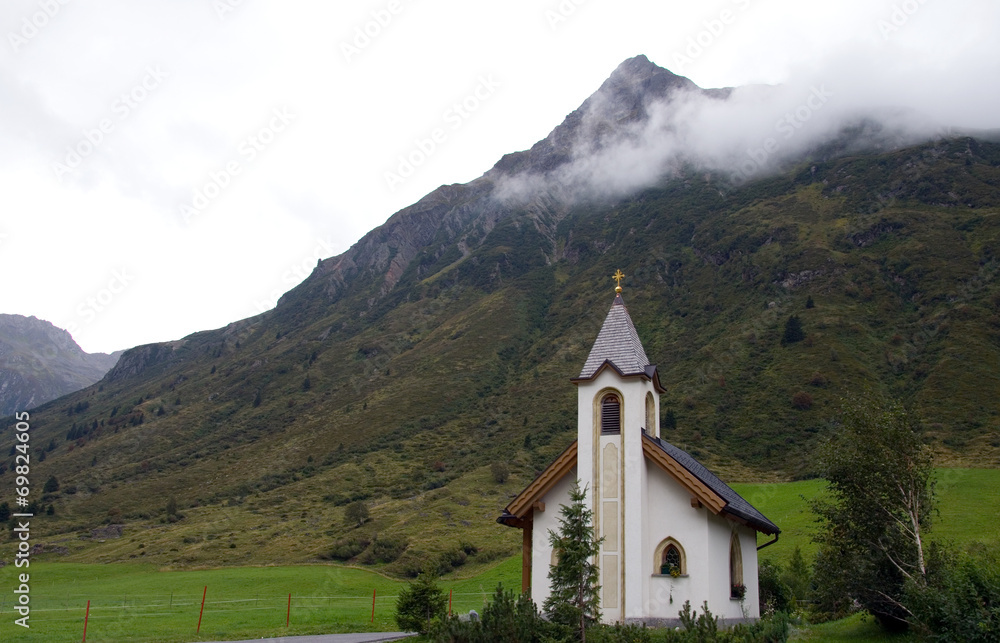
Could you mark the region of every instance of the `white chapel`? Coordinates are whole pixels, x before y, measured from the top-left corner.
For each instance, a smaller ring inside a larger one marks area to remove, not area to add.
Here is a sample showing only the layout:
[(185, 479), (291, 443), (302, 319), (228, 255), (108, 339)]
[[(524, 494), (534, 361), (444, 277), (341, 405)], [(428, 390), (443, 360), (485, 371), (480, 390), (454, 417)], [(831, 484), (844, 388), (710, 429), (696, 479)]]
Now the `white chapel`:
[[(664, 392), (655, 365), (650, 364), (621, 295), (620, 274), (615, 299), (579, 376), (571, 380), (578, 389), (578, 438), (507, 506), (497, 522), (523, 530), (522, 592), (530, 590), (533, 600), (540, 606), (549, 595), (548, 572), (555, 561), (548, 532), (559, 530), (560, 505), (569, 505), (569, 491), (575, 479), (586, 489), (597, 535), (604, 538), (599, 555), (602, 621), (674, 625), (685, 600), (697, 611), (706, 601), (712, 613), (728, 623), (759, 618), (757, 550), (778, 540), (779, 528), (694, 458), (661, 438), (659, 423), (659, 395)], [(757, 547), (757, 532), (774, 538)]]

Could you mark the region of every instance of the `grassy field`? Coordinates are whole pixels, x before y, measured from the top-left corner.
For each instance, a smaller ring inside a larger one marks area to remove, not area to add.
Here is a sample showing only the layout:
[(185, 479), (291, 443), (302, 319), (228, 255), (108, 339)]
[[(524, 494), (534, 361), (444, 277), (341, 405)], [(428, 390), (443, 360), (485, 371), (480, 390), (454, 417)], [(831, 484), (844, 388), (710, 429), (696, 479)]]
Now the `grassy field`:
[[(184, 641), (235, 639), (345, 631), (396, 630), (393, 618), (395, 599), (403, 583), (368, 570), (332, 564), (272, 567), (236, 567), (183, 571), (161, 571), (155, 565), (47, 563), (33, 562), (30, 569), (31, 631), (15, 626), (11, 600), (19, 571), (10, 565), (0, 570), (0, 641), (68, 641), (81, 639), (87, 600), (91, 601), (87, 641)], [(997, 518), (1000, 514), (1000, 470), (940, 469), (936, 472), (939, 511), (930, 538), (962, 545), (975, 540), (1000, 542)], [(823, 492), (823, 480), (811, 480), (788, 483), (742, 484), (733, 486), (783, 529), (779, 543), (762, 551), (762, 557), (785, 564), (797, 545), (809, 558), (815, 547), (809, 539), (814, 525), (808, 502)], [(452, 594), (452, 607), (457, 613), (480, 608), (500, 582), (514, 590), (520, 586), (520, 556), (505, 560), (467, 579), (444, 579), (440, 585)], [(872, 621), (856, 617), (833, 623), (799, 628), (794, 641), (908, 641), (907, 637), (886, 637)], [(206, 597), (200, 636), (196, 631), (203, 591)], [(292, 597), (289, 627), (285, 628), (289, 593)], [(372, 623), (372, 596), (375, 592), (375, 615)]]
[(883, 632), (874, 620), (866, 615), (858, 614), (838, 621), (814, 625), (794, 627), (789, 640), (795, 642), (814, 642), (835, 643), (839, 642), (864, 643), (909, 643), (921, 640), (912, 634), (890, 634)]
[[(975, 541), (1000, 542), (1000, 492), (1000, 469), (937, 469), (935, 473), (937, 506), (929, 534), (929, 540), (962, 546)], [(810, 539), (816, 527), (809, 503), (823, 493), (826, 483), (820, 479), (787, 483), (733, 484), (732, 487), (782, 529), (779, 542), (761, 551), (761, 557), (785, 565), (798, 545), (809, 562), (817, 548)]]
[[(333, 565), (281, 567), (245, 567), (205, 570), (160, 572), (153, 566), (133, 564), (101, 565), (48, 563), (30, 566), (31, 610), (29, 631), (15, 625), (9, 588), (17, 587), (12, 566), (0, 570), (0, 583), (7, 598), (0, 610), (0, 640), (7, 642), (62, 642), (82, 639), (87, 600), (90, 604), (87, 641), (158, 641), (171, 642), (236, 639), (353, 631), (394, 631), (398, 629), (393, 619), (396, 596), (404, 583), (365, 570)], [(500, 581), (507, 587), (520, 587), (520, 558), (509, 559), (471, 579), (442, 581), (441, 587), (452, 595), (454, 612), (480, 609)], [(203, 592), (206, 599), (200, 634), (196, 632)], [(285, 627), (291, 593), (290, 626)], [(374, 623), (372, 619), (373, 591), (375, 595)]]

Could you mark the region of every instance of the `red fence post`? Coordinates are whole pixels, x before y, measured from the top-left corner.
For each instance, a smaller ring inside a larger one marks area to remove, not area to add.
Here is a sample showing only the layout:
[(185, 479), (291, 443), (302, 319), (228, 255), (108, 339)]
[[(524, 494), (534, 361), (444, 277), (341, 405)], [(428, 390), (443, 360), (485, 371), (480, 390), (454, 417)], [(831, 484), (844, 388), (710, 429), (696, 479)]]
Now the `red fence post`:
[(290, 593), (289, 592), (288, 599), (288, 605), (286, 617), (286, 628), (289, 627), (290, 619), (290, 614), (291, 598), (292, 594)]
[(375, 609), (375, 602), (377, 589), (373, 589), (373, 597), (372, 608), (371, 623), (375, 622), (374, 621)]
[(203, 592), (203, 600), (202, 600), (197, 629), (197, 632), (200, 633), (200, 627), (202, 620), (203, 612), (204, 610), (205, 598), (207, 594), (207, 585), (206, 585)]
[(449, 589), (449, 603), (448, 612), (449, 618), (452, 614), (452, 595), (453, 589)]
[(88, 625), (89, 616), (90, 600), (88, 600), (86, 609), (84, 626), (83, 631), (83, 640), (82, 638), (83, 643), (86, 643), (87, 623)]

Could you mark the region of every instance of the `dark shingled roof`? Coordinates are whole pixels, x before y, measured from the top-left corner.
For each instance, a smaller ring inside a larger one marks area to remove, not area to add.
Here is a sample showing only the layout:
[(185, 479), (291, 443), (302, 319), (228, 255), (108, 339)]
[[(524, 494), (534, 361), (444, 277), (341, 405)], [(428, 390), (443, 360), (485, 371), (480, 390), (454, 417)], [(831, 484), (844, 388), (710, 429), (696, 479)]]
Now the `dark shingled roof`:
[(646, 374), (646, 368), (650, 363), (620, 294), (618, 292), (578, 379), (588, 379), (594, 376), (605, 362), (609, 362), (623, 375)]
[(727, 504), (723, 511), (744, 520), (758, 530), (771, 535), (780, 533), (780, 529), (730, 487), (688, 453), (661, 439), (653, 437), (643, 433), (667, 454), (725, 500)]

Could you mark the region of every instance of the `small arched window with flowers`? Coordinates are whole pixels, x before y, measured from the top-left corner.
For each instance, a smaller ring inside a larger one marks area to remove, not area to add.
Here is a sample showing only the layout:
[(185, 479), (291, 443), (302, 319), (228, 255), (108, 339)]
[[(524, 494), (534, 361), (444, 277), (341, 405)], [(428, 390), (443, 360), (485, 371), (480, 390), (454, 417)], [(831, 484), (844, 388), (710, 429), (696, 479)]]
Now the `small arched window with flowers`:
[(655, 566), (654, 573), (676, 577), (687, 575), (686, 558), (683, 548), (678, 541), (673, 538), (667, 538), (662, 541), (656, 549), (654, 562)]

